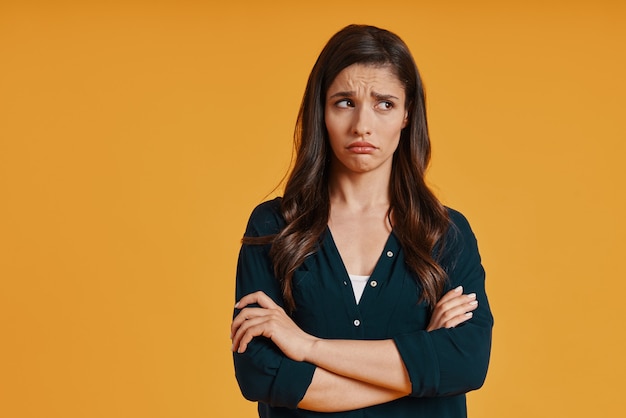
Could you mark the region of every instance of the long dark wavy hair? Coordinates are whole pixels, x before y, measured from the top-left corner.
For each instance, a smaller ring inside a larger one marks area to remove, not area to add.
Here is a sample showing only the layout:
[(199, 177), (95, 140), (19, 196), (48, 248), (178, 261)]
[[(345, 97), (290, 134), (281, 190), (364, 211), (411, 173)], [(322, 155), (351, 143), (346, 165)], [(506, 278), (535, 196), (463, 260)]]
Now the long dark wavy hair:
[(398, 148), (394, 154), (390, 185), (390, 213), (393, 220), (393, 230), (405, 253), (405, 261), (409, 269), (414, 273), (422, 288), (421, 299), (433, 308), (443, 292), (447, 275), (437, 261), (443, 239), (450, 223), (447, 211), (427, 186), (424, 177), (430, 158), (431, 150), (427, 124), (424, 92), (418, 69), (406, 44), (396, 35), (386, 30), (367, 25), (350, 25), (336, 33), (324, 47), (309, 76), (294, 132), (295, 163), (286, 183), (281, 209), (286, 225), (277, 235), (256, 238), (244, 237), (243, 244), (272, 243), (270, 252), (276, 277), (280, 280), (286, 309), (292, 311), (297, 308), (292, 295), (292, 278), (295, 271), (307, 257), (315, 252), (329, 220), (330, 202), (328, 187), (331, 152), (324, 113), (327, 90), (340, 72), (352, 64), (388, 66), (404, 86), (408, 113), (408, 123), (402, 131)]

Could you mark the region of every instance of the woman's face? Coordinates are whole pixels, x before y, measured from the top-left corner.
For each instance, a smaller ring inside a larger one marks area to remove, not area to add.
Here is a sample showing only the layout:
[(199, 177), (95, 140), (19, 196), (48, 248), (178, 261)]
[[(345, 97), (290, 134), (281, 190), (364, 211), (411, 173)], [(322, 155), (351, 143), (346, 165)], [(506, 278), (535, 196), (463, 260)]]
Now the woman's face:
[(390, 173), (393, 155), (399, 143), (401, 131), (407, 124), (408, 113), (405, 107), (405, 94), (404, 87), (388, 66), (378, 66), (359, 64), (354, 64), (347, 67), (339, 73), (327, 91), (325, 107), (325, 121), (333, 154), (332, 168), (335, 173), (341, 172), (362, 173), (377, 171)]

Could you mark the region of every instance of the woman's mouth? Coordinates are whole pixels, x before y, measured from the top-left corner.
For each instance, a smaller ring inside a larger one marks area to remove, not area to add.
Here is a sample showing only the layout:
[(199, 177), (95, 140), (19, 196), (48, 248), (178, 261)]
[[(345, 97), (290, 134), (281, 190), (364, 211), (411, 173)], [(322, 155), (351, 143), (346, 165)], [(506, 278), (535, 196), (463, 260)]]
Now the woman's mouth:
[(368, 142), (362, 141), (357, 141), (348, 145), (347, 148), (349, 151), (358, 154), (369, 154), (374, 152), (377, 148), (372, 144)]

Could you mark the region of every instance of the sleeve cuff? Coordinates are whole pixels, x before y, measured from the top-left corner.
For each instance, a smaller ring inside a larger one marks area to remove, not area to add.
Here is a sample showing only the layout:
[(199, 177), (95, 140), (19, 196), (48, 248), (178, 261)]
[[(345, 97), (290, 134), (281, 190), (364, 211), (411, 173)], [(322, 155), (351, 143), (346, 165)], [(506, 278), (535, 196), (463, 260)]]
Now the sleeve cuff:
[(398, 335), (394, 337), (394, 341), (409, 375), (412, 387), (412, 391), (411, 396), (418, 397), (427, 397), (436, 395), (440, 384), (440, 372), (439, 361), (432, 341), (427, 331), (419, 331), (414, 333)]
[(310, 363), (304, 362), (297, 362), (285, 357), (282, 361), (277, 373), (273, 384), (271, 398), (276, 404), (275, 406), (280, 406), (295, 409), (304, 396), (311, 383), (316, 366)]

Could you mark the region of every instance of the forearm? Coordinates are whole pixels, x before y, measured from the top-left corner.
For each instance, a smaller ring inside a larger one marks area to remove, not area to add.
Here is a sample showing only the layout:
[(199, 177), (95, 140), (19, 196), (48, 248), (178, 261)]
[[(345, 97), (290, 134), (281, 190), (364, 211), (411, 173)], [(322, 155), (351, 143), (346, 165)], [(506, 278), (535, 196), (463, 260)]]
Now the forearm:
[(298, 408), (319, 412), (339, 412), (372, 406), (388, 402), (406, 396), (406, 393), (395, 391), (338, 375), (318, 367), (313, 375), (313, 379), (304, 397), (298, 405)]
[(313, 344), (304, 360), (321, 368), (341, 376), (379, 387), (406, 394), (411, 393), (411, 383), (402, 359), (393, 340), (343, 340), (319, 339)]

